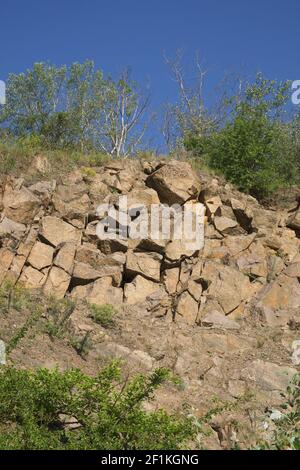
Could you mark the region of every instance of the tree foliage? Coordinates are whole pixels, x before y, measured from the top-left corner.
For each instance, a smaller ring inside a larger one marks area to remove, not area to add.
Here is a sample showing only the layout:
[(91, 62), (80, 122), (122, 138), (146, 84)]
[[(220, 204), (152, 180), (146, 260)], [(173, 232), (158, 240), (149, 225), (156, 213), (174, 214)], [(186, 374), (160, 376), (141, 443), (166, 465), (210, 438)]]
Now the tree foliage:
[(212, 131), (207, 137), (194, 133), (190, 134), (185, 140), (186, 148), (205, 160), (210, 167), (223, 173), (228, 180), (237, 185), (240, 190), (247, 192), (259, 198), (267, 197), (279, 188), (292, 183), (299, 182), (299, 175), (298, 148), (295, 144), (292, 122), (285, 119), (284, 111), (289, 95), (289, 83), (265, 79), (262, 75), (258, 74), (254, 83), (246, 83), (243, 90), (226, 101), (228, 112), (228, 117), (217, 129)]
[(139, 375), (126, 382), (121, 379), (120, 368), (114, 361), (95, 377), (90, 377), (75, 369), (60, 372), (56, 370), (39, 369), (34, 372), (7, 367), (0, 368), (0, 449), (106, 449), (115, 450), (138, 449), (178, 449), (194, 436), (195, 430), (190, 420), (184, 416), (168, 415), (163, 409), (147, 413), (143, 407), (144, 403), (152, 400), (154, 392), (169, 377), (166, 369), (158, 369), (148, 376)]
[(20, 74), (10, 74), (7, 83), (7, 104), (3, 106), (0, 115), (0, 123), (8, 129), (10, 133), (18, 137), (35, 136), (40, 139), (42, 145), (52, 148), (73, 147), (82, 151), (95, 150), (100, 150), (115, 156), (126, 156), (140, 145), (149, 121), (144, 117), (148, 104), (148, 98), (131, 78), (128, 71), (123, 72), (120, 77), (114, 80), (110, 77), (104, 77), (102, 71), (96, 69), (92, 61), (87, 61), (81, 64), (76, 62), (69, 67), (64, 66), (58, 67), (44, 63), (35, 63), (32, 69)]

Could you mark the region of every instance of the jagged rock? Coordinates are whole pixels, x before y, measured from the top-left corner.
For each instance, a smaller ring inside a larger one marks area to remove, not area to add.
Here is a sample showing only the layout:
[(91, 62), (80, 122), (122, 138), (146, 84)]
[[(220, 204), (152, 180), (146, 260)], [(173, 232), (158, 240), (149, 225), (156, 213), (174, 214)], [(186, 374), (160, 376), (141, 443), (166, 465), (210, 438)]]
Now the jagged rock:
[(218, 196), (214, 196), (209, 198), (208, 197), (205, 201), (205, 204), (207, 211), (208, 218), (215, 215), (217, 216), (221, 215), (221, 211), (220, 209), (222, 206), (222, 202), (220, 197)]
[(65, 242), (60, 248), (55, 258), (54, 263), (56, 266), (61, 268), (69, 274), (72, 274), (73, 271), (74, 261), (76, 250), (76, 244), (73, 242)]
[(195, 325), (197, 319), (199, 307), (198, 306), (198, 302), (194, 299), (190, 293), (186, 291), (180, 296), (177, 307), (175, 321), (181, 320), (190, 325)]
[(142, 207), (148, 208), (152, 205), (161, 203), (156, 191), (150, 188), (135, 188), (127, 194), (126, 193), (127, 199), (128, 208), (134, 210), (138, 210)]
[(267, 278), (268, 273), (267, 254), (265, 249), (259, 241), (255, 241), (250, 245), (248, 249), (244, 251), (237, 257), (236, 261), (240, 271), (248, 275), (252, 278), (260, 277), (261, 278)]
[(231, 354), (236, 352), (240, 353), (244, 351), (253, 350), (256, 345), (256, 339), (251, 337), (239, 336), (237, 332), (233, 333), (229, 332), (222, 332), (220, 333), (213, 330), (209, 330), (203, 329), (201, 332), (201, 336), (202, 342), (201, 349), (203, 353), (206, 351), (224, 354), (225, 353)]
[(40, 270), (51, 265), (52, 263), (54, 251), (53, 247), (50, 246), (37, 241), (35, 245), (33, 247), (28, 258), (28, 262), (32, 267), (37, 269)]
[(7, 248), (0, 248), (0, 286), (5, 278), (14, 258), (14, 253)]
[(31, 266), (26, 266), (23, 270), (21, 275), (19, 279), (19, 281), (25, 288), (32, 289), (37, 289), (42, 288), (46, 281), (49, 269), (44, 269), (40, 271), (36, 269)]
[[(107, 256), (104, 255), (92, 245), (88, 244), (89, 245), (84, 245), (77, 250), (76, 257), (76, 263), (73, 276), (79, 279), (98, 279), (96, 278), (111, 276), (113, 280), (113, 285), (118, 286), (121, 284), (123, 271), (123, 267), (126, 261), (126, 257), (124, 253), (120, 252), (117, 252)], [(85, 277), (83, 277), (85, 271)]]
[(187, 282), (187, 287), (188, 291), (197, 302), (200, 300), (203, 290), (201, 283), (197, 282), (190, 278)]
[(253, 234), (241, 236), (229, 236), (224, 239), (224, 243), (225, 245), (228, 249), (231, 256), (234, 257), (240, 253), (246, 251), (250, 246), (252, 244), (256, 237), (256, 233), (253, 233)]
[(214, 219), (214, 223), (215, 227), (220, 233), (224, 234), (228, 234), (233, 233), (233, 229), (237, 227), (238, 225), (236, 221), (229, 218), (227, 217), (221, 216), (219, 217), (215, 217)]
[(70, 283), (71, 277), (67, 272), (57, 266), (53, 266), (50, 271), (45, 285), (44, 290), (45, 294), (50, 296), (52, 295), (58, 298), (63, 298), (67, 291)]
[(80, 182), (80, 183), (68, 186), (66, 185), (60, 185), (58, 186), (52, 199), (53, 206), (60, 216), (69, 220), (78, 219), (82, 219), (87, 216), (90, 209), (90, 201), (89, 197), (87, 193), (87, 188), (84, 182)]
[(250, 299), (252, 293), (251, 290), (251, 285), (248, 278), (237, 270), (231, 267), (222, 265), (209, 261), (204, 264), (204, 267), (201, 273), (201, 280), (202, 284), (206, 285), (207, 289), (205, 293), (210, 300), (216, 300), (226, 315), (235, 310), (244, 301)]
[(240, 326), (237, 322), (232, 320), (227, 317), (222, 313), (218, 312), (220, 311), (212, 310), (214, 311), (209, 312), (202, 317), (201, 320), (201, 325), (203, 326), (224, 329), (234, 329), (239, 330)]
[(127, 304), (133, 305), (137, 303), (145, 301), (147, 297), (155, 292), (158, 288), (157, 284), (139, 275), (130, 283), (125, 284), (124, 289), (124, 297)]
[(42, 219), (41, 237), (47, 241), (52, 245), (56, 247), (62, 243), (71, 242), (79, 243), (81, 238), (81, 232), (77, 229), (71, 225), (56, 217), (51, 216), (47, 216)]
[(112, 277), (103, 277), (90, 284), (75, 287), (72, 291), (71, 296), (75, 298), (83, 299), (87, 300), (91, 304), (102, 305), (107, 304), (118, 305), (122, 304), (123, 300), (123, 289), (112, 286)]
[(26, 231), (26, 227), (25, 225), (18, 222), (13, 221), (6, 217), (4, 217), (2, 221), (0, 223), (0, 237), (5, 237), (10, 235), (11, 236), (19, 240), (25, 235)]
[[(293, 277), (286, 274), (284, 270), (278, 277), (259, 292), (255, 304), (255, 309), (263, 315), (263, 319), (270, 325), (285, 325), (293, 315), (293, 312), (297, 317), (299, 316), (300, 298), (300, 291), (298, 277)], [(291, 268), (291, 272), (293, 275), (293, 268)]]
[(75, 262), (73, 273), (73, 278), (77, 280), (86, 281), (90, 281), (95, 280), (101, 277), (99, 272), (95, 269), (90, 266), (90, 265), (80, 262)]
[(175, 262), (178, 261), (183, 258), (192, 256), (197, 252), (195, 251), (200, 251), (196, 248), (190, 249), (191, 243), (191, 241), (185, 240), (172, 240), (167, 244), (165, 252), (166, 260), (171, 262)]
[(145, 277), (156, 281), (160, 281), (160, 264), (163, 257), (157, 253), (153, 252), (146, 253), (129, 251), (127, 254), (126, 265), (126, 270), (128, 274), (133, 275), (137, 275), (139, 274)]
[(290, 228), (297, 231), (300, 231), (300, 209), (298, 209), (295, 213), (290, 216), (288, 220), (286, 225)]
[(147, 181), (147, 185), (157, 191), (159, 198), (162, 203), (166, 203), (170, 205), (178, 203), (178, 204), (182, 204), (192, 197), (197, 197), (200, 190), (200, 181), (187, 162), (172, 161), (164, 165), (148, 177)]
[(32, 248), (32, 243), (21, 242), (17, 250), (16, 255), (13, 260), (10, 267), (9, 271), (7, 272), (6, 279), (13, 283), (17, 282), (28, 257), (29, 254)]
[(180, 273), (180, 269), (177, 267), (174, 268), (165, 270), (163, 276), (165, 286), (168, 293), (171, 294), (176, 292), (178, 286)]
[(264, 390), (269, 391), (277, 390), (284, 391), (295, 374), (297, 374), (297, 370), (290, 367), (279, 365), (269, 362), (265, 362), (261, 360), (255, 360), (241, 372), (241, 378), (248, 381), (253, 382), (259, 387)]
[(252, 210), (248, 203), (242, 200), (238, 200), (234, 198), (233, 197), (230, 201), (231, 206), (238, 222), (247, 232), (251, 232), (252, 230), (252, 223), (254, 215)]
[(228, 257), (229, 256), (229, 252), (228, 248), (224, 245), (223, 241), (215, 239), (206, 239), (205, 242), (203, 249), (202, 254), (203, 259), (210, 259), (221, 260)]
[(12, 190), (11, 188), (7, 188), (4, 193), (2, 202), (4, 207), (4, 213), (7, 218), (19, 223), (26, 224), (33, 222), (34, 219), (39, 210), (41, 205), (40, 201), (31, 191), (24, 187), (20, 188), (22, 189), (16, 190)]

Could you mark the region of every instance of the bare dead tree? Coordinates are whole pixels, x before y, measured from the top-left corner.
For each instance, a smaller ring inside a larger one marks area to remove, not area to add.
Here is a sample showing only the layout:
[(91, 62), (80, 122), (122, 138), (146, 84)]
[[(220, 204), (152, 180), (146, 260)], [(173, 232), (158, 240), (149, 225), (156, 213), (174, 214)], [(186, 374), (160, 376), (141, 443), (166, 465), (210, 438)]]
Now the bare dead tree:
[(179, 100), (175, 105), (167, 105), (164, 114), (163, 126), (162, 133), (169, 148), (179, 145), (187, 134), (191, 134), (199, 136), (205, 135), (211, 130), (215, 123), (215, 117), (209, 114), (204, 101), (204, 84), (207, 71), (202, 68), (198, 52), (196, 55), (194, 66), (196, 74), (191, 80), (186, 79), (182, 63), (183, 54), (180, 49), (172, 60), (165, 56), (164, 57), (166, 63), (170, 69), (173, 79), (176, 83), (178, 88)]
[(99, 126), (98, 143), (102, 150), (116, 157), (126, 157), (137, 149), (141, 143), (150, 124), (154, 116), (152, 115), (146, 117), (146, 112), (149, 106), (150, 94), (142, 92), (135, 83), (130, 78), (129, 70), (125, 70), (117, 81), (108, 80), (106, 84), (104, 103), (101, 113)]

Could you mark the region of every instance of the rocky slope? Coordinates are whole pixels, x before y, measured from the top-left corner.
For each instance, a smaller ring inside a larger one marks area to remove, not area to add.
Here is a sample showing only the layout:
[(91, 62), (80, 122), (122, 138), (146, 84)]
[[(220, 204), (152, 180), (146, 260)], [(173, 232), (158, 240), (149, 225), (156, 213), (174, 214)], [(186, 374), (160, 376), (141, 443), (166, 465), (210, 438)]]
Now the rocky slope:
[[(182, 386), (177, 391), (163, 390), (158, 397), (158, 403), (170, 409), (179, 408), (185, 403), (196, 417), (212, 407), (215, 397), (231, 404), (230, 409), (211, 422), (211, 435), (207, 439), (208, 447), (217, 448), (236, 441), (242, 446), (249, 444), (251, 433), (267, 428), (265, 409), (276, 407), (289, 380), (299, 369), (298, 341), (300, 337), (300, 210), (297, 203), (288, 210), (274, 210), (263, 208), (254, 198), (242, 194), (217, 179), (204, 174), (197, 175), (187, 162), (173, 161), (145, 162), (126, 160), (112, 162), (100, 168), (83, 168), (57, 180), (46, 179), (42, 176), (32, 185), (22, 178), (2, 177), (0, 189), (0, 285), (8, 281), (34, 290), (42, 295), (76, 299), (76, 306), (69, 320), (69, 329), (78, 336), (89, 334), (91, 346), (84, 361), (58, 341), (54, 344), (43, 334), (32, 339), (24, 338), (9, 360), (28, 367), (38, 365), (69, 367), (74, 365), (93, 372), (101, 361), (117, 357), (124, 359), (130, 371), (147, 371), (163, 365), (169, 367), (180, 377)], [(197, 251), (188, 250), (183, 240), (131, 239), (99, 240), (96, 232), (98, 204), (117, 201), (120, 194), (127, 195), (130, 205), (175, 204), (203, 203), (206, 209), (204, 249)], [(95, 324), (87, 313), (86, 302), (97, 305), (112, 304), (118, 309), (117, 327), (109, 330)], [(17, 318), (0, 320), (0, 338), (6, 339), (7, 332), (23, 319)], [(243, 431), (236, 432), (234, 425), (237, 418), (244, 421)]]

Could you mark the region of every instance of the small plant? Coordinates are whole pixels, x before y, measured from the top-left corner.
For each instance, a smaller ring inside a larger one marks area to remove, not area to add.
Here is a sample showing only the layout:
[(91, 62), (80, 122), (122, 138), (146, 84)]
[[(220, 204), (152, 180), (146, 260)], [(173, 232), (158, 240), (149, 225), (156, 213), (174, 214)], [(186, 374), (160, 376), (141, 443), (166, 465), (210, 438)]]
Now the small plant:
[(84, 335), (84, 336), (80, 338), (78, 337), (73, 337), (71, 340), (71, 344), (78, 354), (79, 354), (84, 360), (92, 346), (91, 340), (90, 337), (90, 333), (88, 330)]
[(289, 450), (300, 450), (300, 376), (296, 374), (291, 381), (286, 391), (283, 395), (285, 402), (281, 405), (282, 415), (279, 419), (274, 422), (276, 427), (270, 442), (263, 442), (258, 445), (258, 449)]
[(115, 324), (114, 316), (117, 314), (117, 311), (112, 305), (108, 304), (102, 305), (100, 306), (93, 304), (90, 307), (90, 315), (93, 320), (100, 325), (105, 328), (110, 328), (114, 326)]
[(95, 177), (97, 174), (95, 170), (93, 168), (89, 167), (82, 167), (81, 169), (81, 173), (87, 178), (91, 178), (91, 179)]
[(74, 310), (76, 305), (69, 299), (62, 299), (50, 298), (48, 301), (49, 303), (47, 307), (47, 319), (46, 323), (44, 327), (44, 331), (52, 338), (56, 337), (61, 338), (65, 337), (67, 322)]

